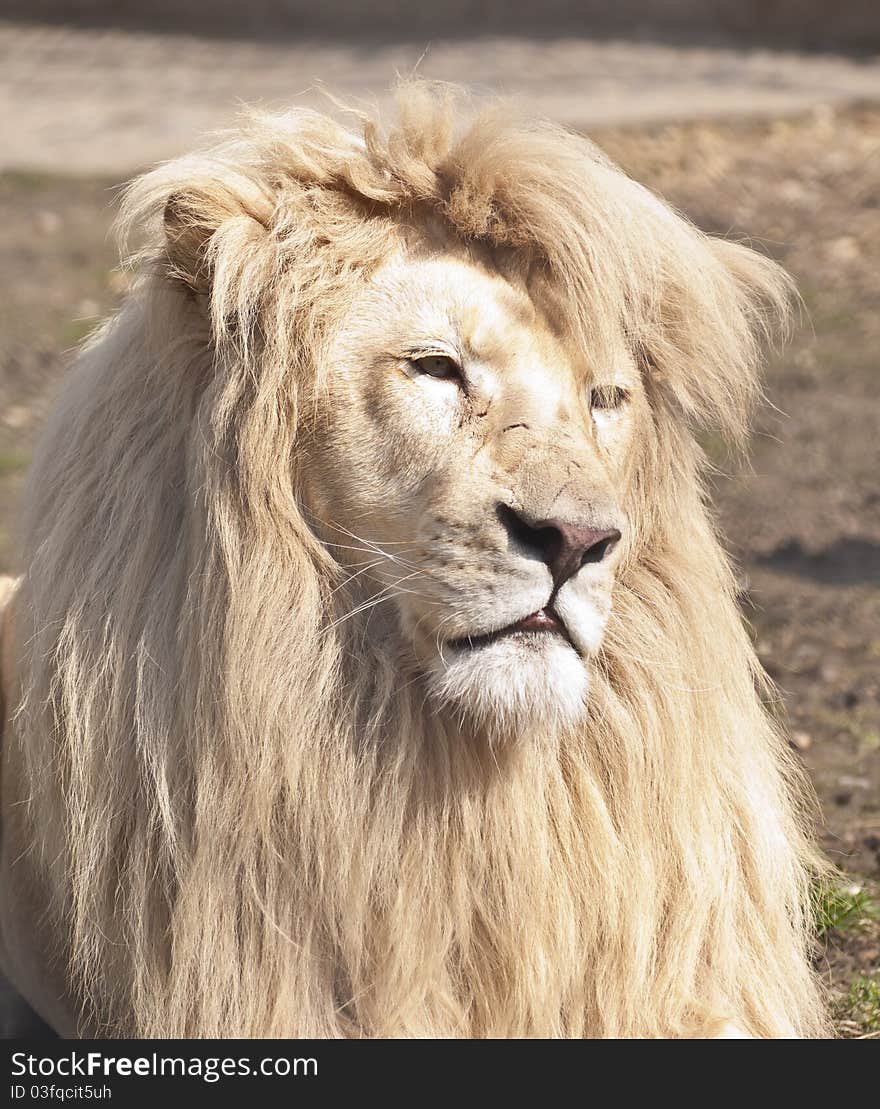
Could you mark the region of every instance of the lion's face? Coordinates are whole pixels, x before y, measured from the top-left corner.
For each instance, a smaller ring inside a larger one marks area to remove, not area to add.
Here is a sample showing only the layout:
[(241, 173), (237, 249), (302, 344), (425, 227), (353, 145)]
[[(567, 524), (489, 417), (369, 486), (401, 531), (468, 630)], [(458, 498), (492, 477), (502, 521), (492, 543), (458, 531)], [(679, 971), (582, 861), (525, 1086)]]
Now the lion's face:
[(614, 574), (629, 538), (624, 505), (637, 424), (646, 406), (640, 376), (622, 338), (615, 365), (592, 365), (588, 351), (572, 350), (522, 285), (457, 252), (415, 258), (402, 250), (389, 260), (355, 299), (328, 353), (326, 423), (314, 440), (312, 506), (324, 538), (365, 591), (364, 604), (374, 603), (371, 634), (398, 634), (425, 676), (434, 702), (508, 732), (539, 724), (570, 725), (582, 714), (588, 690), (590, 664), (600, 646), (611, 606)]

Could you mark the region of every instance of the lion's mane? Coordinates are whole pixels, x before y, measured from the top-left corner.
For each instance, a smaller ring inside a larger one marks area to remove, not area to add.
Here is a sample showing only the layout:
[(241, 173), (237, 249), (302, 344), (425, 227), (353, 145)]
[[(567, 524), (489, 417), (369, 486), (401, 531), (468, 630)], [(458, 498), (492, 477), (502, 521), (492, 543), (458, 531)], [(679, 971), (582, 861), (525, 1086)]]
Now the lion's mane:
[[(416, 85), (404, 91), (398, 123), (387, 131), (356, 112), (356, 128), (304, 110), (281, 117), (254, 115), (211, 148), (156, 169), (130, 187), (122, 218), (143, 237), (139, 281), (119, 316), (86, 345), (44, 438), (31, 482), (20, 610), (23, 696), (14, 727), (24, 753), (36, 856), (52, 894), (57, 933), (83, 1004), (84, 1026), (103, 1032), (166, 1035), (689, 1035), (731, 1018), (752, 1035), (818, 1034), (824, 1017), (808, 965), (811, 851), (797, 799), (803, 787), (763, 702), (768, 691), (737, 608), (733, 576), (705, 503), (704, 462), (693, 429), (709, 423), (738, 440), (746, 430), (765, 330), (785, 312), (790, 288), (774, 263), (738, 245), (709, 238), (624, 174), (580, 135), (523, 121), (503, 106), (467, 113), (449, 90)], [(623, 323), (641, 361), (653, 411), (653, 433), (639, 447), (634, 532), (639, 541), (621, 573), (582, 735), (531, 736), (491, 752), (428, 711), (418, 680), (353, 617), (337, 564), (307, 523), (297, 445), (320, 409), (322, 351), (355, 286), (385, 255), (390, 229), (438, 220), (559, 289), (571, 333), (600, 360)]]

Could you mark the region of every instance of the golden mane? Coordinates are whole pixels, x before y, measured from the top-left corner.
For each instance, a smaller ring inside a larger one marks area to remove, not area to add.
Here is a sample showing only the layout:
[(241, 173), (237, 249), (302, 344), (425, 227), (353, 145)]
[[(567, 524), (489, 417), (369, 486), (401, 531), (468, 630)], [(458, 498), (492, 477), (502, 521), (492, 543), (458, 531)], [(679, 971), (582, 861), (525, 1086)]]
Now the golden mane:
[[(736, 439), (745, 435), (765, 329), (785, 315), (789, 284), (774, 263), (738, 245), (706, 237), (573, 132), (521, 120), (501, 105), (469, 113), (451, 90), (415, 84), (403, 91), (399, 122), (388, 131), (354, 112), (359, 131), (314, 112), (253, 116), (207, 151), (169, 163), (135, 182), (126, 196), (122, 221), (144, 240), (141, 278), (120, 315), (83, 351), (40, 449), (31, 482), (21, 614), (23, 700), (14, 724), (25, 753), (30, 818), (62, 948), (83, 1003), (84, 1025), (108, 1033), (172, 1036), (509, 1035), (691, 1035), (729, 1018), (754, 1035), (820, 1034), (824, 1019), (809, 965), (808, 881), (815, 862), (797, 801), (803, 785), (761, 700), (767, 688), (736, 606), (734, 580), (706, 507), (694, 425), (710, 423)], [(384, 257), (390, 232), (436, 221), (555, 289), (569, 328), (600, 359), (623, 323), (641, 362), (653, 409), (654, 437), (639, 446), (638, 545), (621, 574), (582, 736), (536, 736), (490, 753), (424, 709), (424, 695), (387, 644), (364, 637), (333, 558), (304, 518), (297, 447), (321, 405), (322, 352), (355, 287)]]

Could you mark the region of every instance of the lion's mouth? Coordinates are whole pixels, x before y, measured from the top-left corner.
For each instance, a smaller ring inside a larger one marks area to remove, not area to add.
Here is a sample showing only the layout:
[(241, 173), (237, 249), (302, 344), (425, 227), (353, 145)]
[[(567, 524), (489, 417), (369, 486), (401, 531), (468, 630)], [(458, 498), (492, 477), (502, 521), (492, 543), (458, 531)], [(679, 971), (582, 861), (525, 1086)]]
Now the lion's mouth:
[(449, 641), (449, 646), (454, 649), (475, 649), (507, 637), (518, 636), (554, 635), (559, 636), (573, 646), (564, 623), (551, 606), (547, 606), (513, 623), (488, 633), (465, 636)]

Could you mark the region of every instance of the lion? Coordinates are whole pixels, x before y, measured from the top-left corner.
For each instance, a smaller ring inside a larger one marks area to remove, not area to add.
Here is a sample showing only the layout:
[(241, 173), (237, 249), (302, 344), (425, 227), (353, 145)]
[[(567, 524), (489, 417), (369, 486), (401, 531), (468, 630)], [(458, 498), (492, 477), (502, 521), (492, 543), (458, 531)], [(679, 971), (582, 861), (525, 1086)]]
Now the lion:
[(122, 226), (138, 238), (138, 279), (120, 312), (81, 351), (42, 438), (27, 492), (22, 578), (6, 614), (1, 963), (25, 998), (61, 1034), (160, 1037), (778, 1037), (823, 1035), (826, 1016), (811, 964), (810, 884), (819, 865), (808, 831), (805, 785), (765, 704), (770, 693), (737, 606), (735, 578), (708, 505), (699, 430), (709, 426), (742, 443), (759, 389), (761, 352), (792, 312), (791, 279), (759, 252), (701, 232), (578, 134), (438, 85), (405, 86), (396, 122), (386, 129), (366, 112), (253, 114), (201, 151), (152, 170), (128, 188)]

